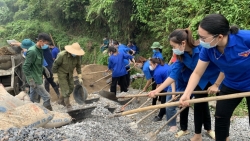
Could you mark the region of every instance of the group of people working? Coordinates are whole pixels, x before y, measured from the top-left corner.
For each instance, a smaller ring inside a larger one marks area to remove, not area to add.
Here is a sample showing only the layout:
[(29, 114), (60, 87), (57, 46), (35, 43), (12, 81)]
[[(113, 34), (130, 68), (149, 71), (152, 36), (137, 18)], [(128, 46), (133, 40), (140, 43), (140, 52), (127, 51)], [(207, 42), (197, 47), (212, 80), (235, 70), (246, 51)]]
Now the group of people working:
[[(57, 95), (58, 99), (58, 104), (62, 104), (69, 110), (72, 108), (68, 98), (73, 91), (74, 87), (73, 72), (75, 68), (78, 74), (79, 82), (82, 83), (81, 66), (81, 57), (85, 52), (83, 51), (78, 43), (74, 43), (70, 45), (65, 46), (65, 50), (60, 52), (60, 51), (52, 42), (51, 38), (48, 34), (44, 33), (39, 33), (36, 43), (29, 39), (25, 39), (21, 42), (15, 43), (11, 43), (11, 45), (18, 46), (23, 49), (23, 55), (25, 59), (23, 66), (23, 71), (26, 77), (26, 80), (30, 87), (29, 91), (29, 95), (32, 102), (40, 102), (40, 96), (43, 100), (43, 106), (52, 111), (52, 107), (50, 101), (50, 84)], [(45, 79), (45, 83), (43, 86), (43, 75)], [(60, 85), (61, 92), (60, 94), (59, 87), (59, 83)]]
[[(168, 39), (172, 48), (173, 53), (177, 58), (175, 62), (167, 64), (164, 63), (164, 59), (161, 53), (162, 46), (158, 42), (154, 42), (151, 48), (153, 49), (153, 55), (148, 59), (141, 56), (136, 59), (136, 66), (142, 70), (147, 81), (142, 91), (146, 91), (149, 86), (153, 84), (153, 90), (149, 92), (148, 96), (153, 98), (152, 105), (156, 104), (157, 99), (155, 94), (163, 92), (167, 92), (184, 91), (184, 93), (180, 98), (181, 107), (187, 107), (180, 113), (180, 131), (175, 134), (177, 138), (189, 133), (188, 128), (188, 123), (189, 103), (185, 102), (193, 97), (194, 99), (206, 97), (210, 94), (225, 95), (250, 91), (250, 68), (248, 64), (250, 64), (250, 30), (240, 30), (235, 26), (230, 26), (228, 21), (222, 14), (210, 14), (201, 20), (198, 29), (199, 40), (194, 40), (190, 29), (177, 29), (170, 33)], [(217, 141), (229, 141), (230, 119), (234, 110), (241, 101), (242, 97), (233, 99), (217, 101), (215, 116), (215, 133), (211, 127), (211, 117), (208, 102), (198, 103), (194, 104), (194, 117), (195, 135), (189, 140), (194, 141), (202, 141), (201, 131), (203, 126), (209, 136)], [(109, 64), (109, 69), (115, 74), (112, 79), (123, 81), (125, 79), (121, 77), (126, 74), (125, 66), (121, 65), (123, 59), (133, 59), (127, 53), (123, 53), (119, 45), (118, 48), (109, 47), (108, 52), (110, 53)], [(159, 114), (154, 119), (154, 121), (162, 120), (164, 113), (168, 121), (176, 112), (176, 107), (167, 107), (160, 110)], [(177, 95), (170, 95), (168, 96), (160, 96), (158, 100), (164, 103), (170, 100), (176, 100)], [(176, 124), (176, 118), (168, 124), (170, 127), (169, 132), (175, 132), (178, 130)], [(207, 90), (207, 94), (192, 94), (194, 91)], [(116, 84), (112, 82), (111, 91), (115, 93)], [(248, 107), (250, 107), (250, 98), (246, 97)], [(128, 90), (122, 88), (123, 91)], [(248, 109), (248, 115), (250, 113)]]

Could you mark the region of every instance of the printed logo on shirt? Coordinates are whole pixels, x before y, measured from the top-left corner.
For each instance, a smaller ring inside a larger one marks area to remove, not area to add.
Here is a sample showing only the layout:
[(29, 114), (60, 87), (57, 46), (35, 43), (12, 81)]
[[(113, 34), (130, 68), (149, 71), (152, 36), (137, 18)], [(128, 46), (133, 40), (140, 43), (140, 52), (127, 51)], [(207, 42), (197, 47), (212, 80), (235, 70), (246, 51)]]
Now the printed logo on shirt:
[(250, 53), (250, 49), (248, 50), (237, 54), (240, 56), (244, 57), (248, 57)]

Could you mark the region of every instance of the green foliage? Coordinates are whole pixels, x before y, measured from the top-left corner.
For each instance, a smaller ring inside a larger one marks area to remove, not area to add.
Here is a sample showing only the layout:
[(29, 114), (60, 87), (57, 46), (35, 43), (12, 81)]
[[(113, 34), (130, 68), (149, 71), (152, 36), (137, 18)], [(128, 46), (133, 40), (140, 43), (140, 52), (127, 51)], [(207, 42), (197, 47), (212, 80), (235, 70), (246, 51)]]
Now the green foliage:
[(238, 105), (233, 114), (235, 116), (246, 116), (248, 113), (247, 107), (247, 103), (246, 98), (243, 98), (240, 104)]

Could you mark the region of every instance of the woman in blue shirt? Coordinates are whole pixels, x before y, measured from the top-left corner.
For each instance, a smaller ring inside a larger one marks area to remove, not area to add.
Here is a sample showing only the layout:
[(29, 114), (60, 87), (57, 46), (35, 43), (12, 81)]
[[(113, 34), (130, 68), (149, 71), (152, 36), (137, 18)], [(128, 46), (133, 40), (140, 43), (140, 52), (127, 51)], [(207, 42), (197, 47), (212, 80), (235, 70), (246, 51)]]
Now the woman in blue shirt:
[[(143, 89), (144, 92), (146, 92), (148, 87), (149, 87), (152, 82), (154, 82), (153, 77), (154, 71), (149, 69), (151, 68), (150, 67), (149, 60), (148, 60), (145, 58), (141, 56), (139, 56), (136, 60), (137, 67), (141, 69), (142, 69), (143, 72), (146, 79), (147, 80), (145, 85)], [(156, 105), (156, 104), (158, 97), (154, 98), (152, 100), (152, 105)], [(156, 83), (153, 83), (152, 85), (152, 89), (153, 91), (156, 87)]]
[[(165, 80), (163, 84), (155, 90), (149, 93), (149, 96), (153, 97), (156, 93), (158, 93), (166, 87), (168, 86), (175, 81), (177, 81), (181, 71), (184, 66), (188, 68), (193, 71), (195, 71), (194, 70), (199, 59), (199, 55), (202, 48), (200, 45), (196, 45), (193, 38), (192, 39), (192, 34), (190, 30), (188, 29), (176, 29), (176, 30), (172, 32), (169, 36), (170, 44), (173, 48), (173, 52), (177, 55), (177, 59), (169, 77)], [(205, 131), (206, 129), (208, 133), (213, 139), (214, 137), (214, 133), (211, 129), (211, 118), (209, 109), (208, 102), (203, 102), (205, 103), (200, 103), (194, 104), (194, 118), (195, 130), (195, 134), (193, 138), (191, 138), (191, 141), (198, 140), (202, 140), (201, 129), (202, 131), (202, 125), (204, 125)], [(205, 90), (207, 89), (214, 84), (218, 76), (218, 81), (223, 81), (220, 79), (223, 75), (215, 64), (211, 63), (208, 67), (207, 71), (205, 71), (204, 75), (199, 82), (195, 90)], [(208, 94), (197, 94), (195, 97), (196, 98), (208, 97)], [(188, 77), (183, 79), (189, 79), (189, 76), (185, 76)], [(215, 84), (211, 90), (215, 90), (214, 89)]]
[[(204, 75), (203, 72), (208, 70), (208, 66), (212, 63), (216, 64), (225, 74), (225, 78), (222, 83), (214, 83), (221, 86), (219, 95), (226, 95), (230, 94), (250, 91), (250, 65), (250, 30), (240, 30), (234, 26), (230, 27), (227, 19), (223, 15), (217, 14), (212, 14), (207, 16), (201, 21), (198, 29), (198, 33), (200, 38), (200, 42), (203, 48), (200, 54), (200, 59), (194, 71), (191, 76), (187, 87), (184, 94), (179, 101), (184, 105), (189, 104), (183, 101), (189, 99), (189, 96), (197, 84)], [(230, 119), (234, 110), (240, 102), (241, 102), (242, 98), (238, 98), (229, 100), (217, 101), (215, 117), (215, 127), (216, 141), (228, 141), (229, 137)], [(246, 96), (248, 109), (250, 106), (250, 98)], [(250, 114), (249, 109), (248, 110), (248, 114)]]
[(163, 60), (163, 58), (162, 54), (160, 50), (163, 48), (160, 44), (159, 42), (154, 42), (151, 47), (153, 49), (153, 53), (152, 58), (159, 58)]
[[(165, 80), (169, 75), (171, 71), (171, 67), (163, 62), (162, 59), (156, 58), (151, 58), (150, 61), (150, 66), (151, 70), (154, 70), (154, 74), (153, 77), (157, 86), (155, 87), (159, 87)], [(166, 109), (165, 108), (161, 108), (159, 113), (158, 116), (156, 116), (154, 120), (156, 121), (160, 121), (166, 113)], [(176, 129), (177, 129), (176, 124), (176, 120), (174, 120), (167, 125), (171, 126), (171, 128), (169, 129), (173, 130), (172, 127)], [(159, 98), (162, 104), (166, 102), (166, 96), (160, 96)], [(168, 87), (167, 87), (160, 92), (166, 92), (168, 91)], [(173, 116), (171, 115), (172, 116), (167, 116), (167, 119), (169, 119)], [(174, 107), (173, 107), (174, 109), (176, 108)]]
[(123, 53), (118, 53), (117, 49), (114, 47), (110, 47), (109, 46), (108, 51), (110, 55), (110, 56), (108, 60), (108, 70), (106, 71), (111, 70), (112, 72), (112, 81), (110, 89), (110, 92), (114, 92), (116, 95), (116, 87), (118, 82), (119, 84), (121, 89), (119, 90), (122, 92), (127, 92), (127, 88), (126, 77), (127, 71), (124, 65), (124, 59), (130, 59), (134, 61), (133, 57), (130, 55)]

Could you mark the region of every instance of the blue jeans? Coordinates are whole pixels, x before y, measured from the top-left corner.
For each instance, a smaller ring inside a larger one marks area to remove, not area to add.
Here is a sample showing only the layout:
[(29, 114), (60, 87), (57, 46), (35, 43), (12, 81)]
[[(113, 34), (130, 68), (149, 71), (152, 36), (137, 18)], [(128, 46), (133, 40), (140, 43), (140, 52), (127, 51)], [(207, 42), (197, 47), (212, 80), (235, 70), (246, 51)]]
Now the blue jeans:
[(38, 102), (38, 95), (40, 95), (43, 100), (44, 103), (43, 103), (46, 107), (48, 104), (49, 102), (50, 104), (50, 96), (48, 92), (46, 91), (43, 85), (38, 85), (34, 88), (30, 87), (30, 98), (32, 102)]
[[(173, 116), (175, 115), (177, 111), (176, 110), (176, 106), (172, 106), (174, 107), (166, 107), (166, 117), (167, 121)], [(175, 118), (169, 122), (168, 125), (169, 126), (176, 126), (176, 118)], [(167, 102), (172, 99), (172, 95), (167, 95), (166, 98), (166, 102)]]

